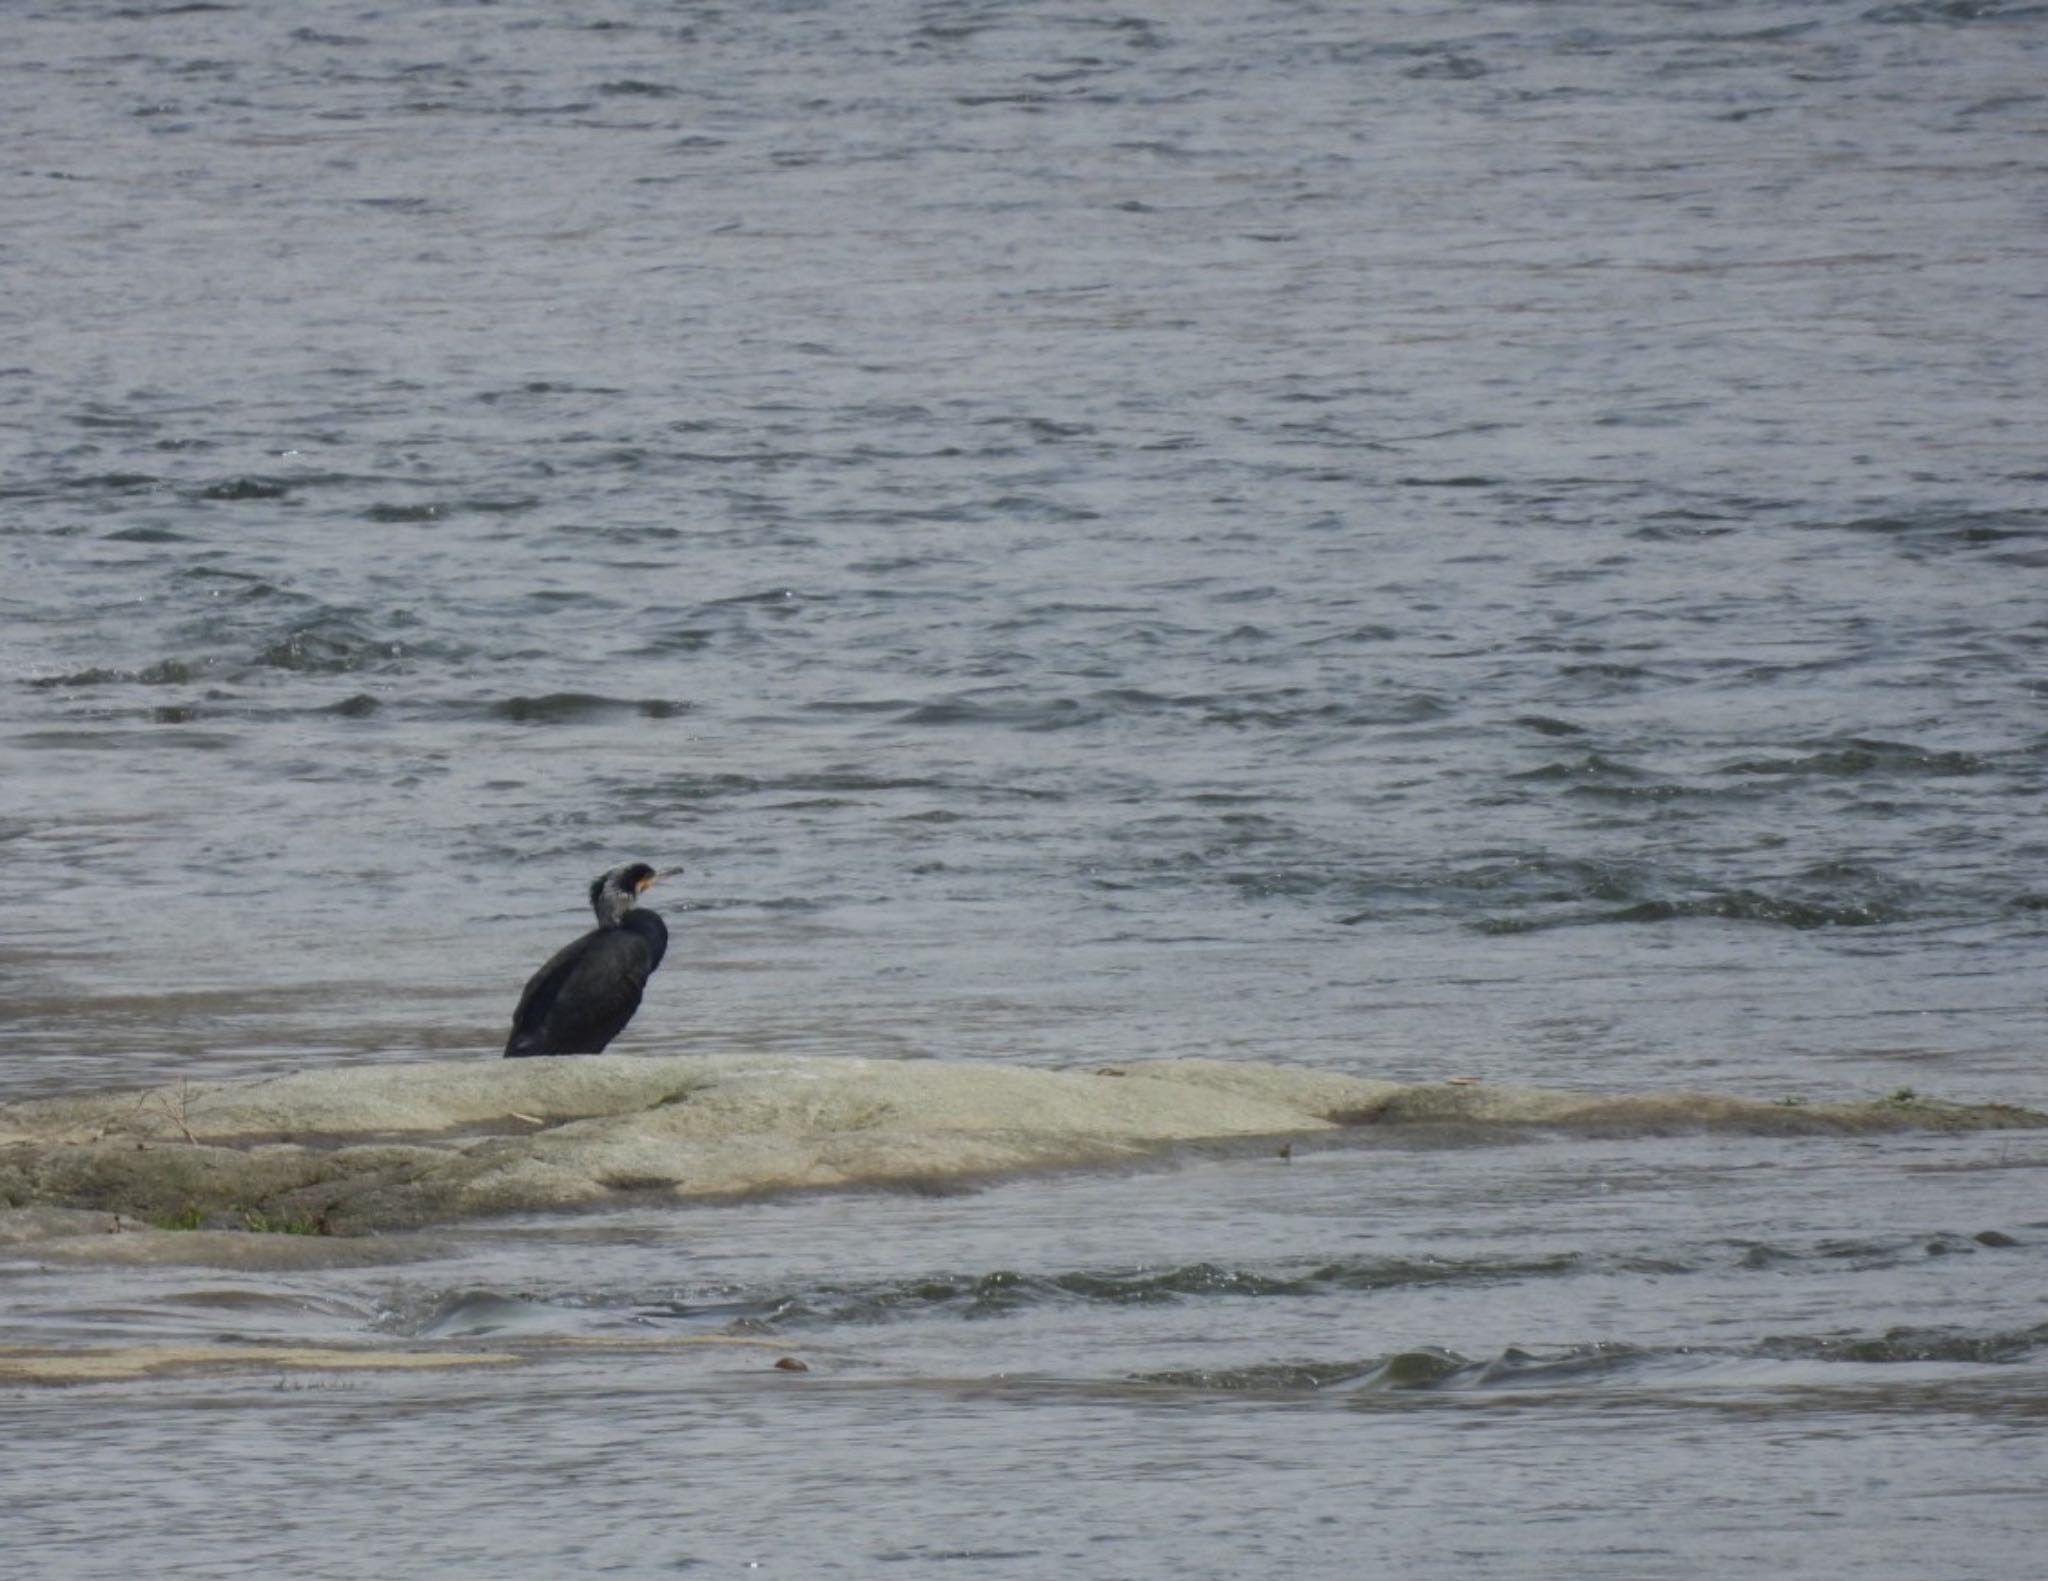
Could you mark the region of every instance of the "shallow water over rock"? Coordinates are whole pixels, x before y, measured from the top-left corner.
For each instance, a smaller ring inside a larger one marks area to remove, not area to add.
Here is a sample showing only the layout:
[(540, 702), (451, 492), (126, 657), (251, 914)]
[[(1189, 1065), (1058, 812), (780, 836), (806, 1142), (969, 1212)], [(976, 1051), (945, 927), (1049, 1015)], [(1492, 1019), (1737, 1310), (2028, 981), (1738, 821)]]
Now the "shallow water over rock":
[[(293, 1518), (315, 1576), (416, 1550), (420, 1539), (375, 1518), (393, 1500), (442, 1522), (430, 1547), (458, 1570), (532, 1559), (654, 1572), (679, 1562), (857, 1575), (902, 1563), (980, 1562), (1036, 1576), (1138, 1554), (1218, 1576), (1248, 1555), (1334, 1575), (1362, 1558), (1450, 1576), (1488, 1563), (1518, 1574), (1688, 1575), (1709, 1561), (2009, 1576), (2032, 1548), (2048, 1352), (2038, 1301), (2048, 1229), (2039, 1208), (2042, 1132), (1863, 1136), (1499, 1136), (1493, 1144), (1322, 1146), (1026, 1180), (944, 1195), (860, 1192), (487, 1222), (447, 1232), (351, 1238), (193, 1231), (189, 1257), (122, 1266), (60, 1243), (0, 1250), (0, 1411), (44, 1447), (37, 1502), (10, 1519), (18, 1539), (58, 1553), (86, 1523), (115, 1534), (92, 1552), (106, 1566), (143, 1552), (133, 1524), (108, 1521), (107, 1445), (135, 1455), (120, 1497), (151, 1515), (158, 1553), (202, 1540), (179, 1510), (171, 1445), (250, 1457), (212, 1525), (219, 1569), (252, 1574), (266, 1562), (259, 1511), (285, 1502), (308, 1454), (346, 1478)], [(240, 1262), (233, 1243), (366, 1250), (371, 1260)], [(504, 1501), (549, 1509), (541, 1534), (478, 1515)], [(1674, 1484), (1714, 1492), (1656, 1517)], [(143, 1375), (22, 1388), (24, 1368), (57, 1378)], [(1795, 1225), (1785, 1200), (1835, 1206)], [(1934, 1518), (1894, 1524), (1900, 1499)], [(1533, 1550), (1528, 1532), (1572, 1513)]]

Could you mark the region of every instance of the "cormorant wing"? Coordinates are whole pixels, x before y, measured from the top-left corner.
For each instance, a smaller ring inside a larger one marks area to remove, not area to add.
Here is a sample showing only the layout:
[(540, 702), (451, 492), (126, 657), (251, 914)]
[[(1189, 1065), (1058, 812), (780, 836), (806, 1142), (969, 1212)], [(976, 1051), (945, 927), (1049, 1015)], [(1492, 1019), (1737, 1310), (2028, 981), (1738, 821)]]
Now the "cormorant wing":
[(600, 1053), (633, 1017), (658, 956), (639, 932), (625, 928), (593, 929), (555, 954), (530, 978), (515, 1009), (512, 1033), (505, 1050), (506, 1056)]

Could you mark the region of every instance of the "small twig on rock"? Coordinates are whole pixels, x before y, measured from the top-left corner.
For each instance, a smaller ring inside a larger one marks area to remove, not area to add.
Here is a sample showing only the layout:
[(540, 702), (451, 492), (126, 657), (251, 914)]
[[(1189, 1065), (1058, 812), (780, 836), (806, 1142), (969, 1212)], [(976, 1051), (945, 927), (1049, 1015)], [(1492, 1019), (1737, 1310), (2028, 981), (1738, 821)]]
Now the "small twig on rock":
[(174, 1105), (168, 1093), (160, 1092), (154, 1095), (164, 1114), (178, 1130), (188, 1144), (196, 1146), (199, 1141), (187, 1122), (187, 1112), (189, 1101), (189, 1081), (181, 1077)]

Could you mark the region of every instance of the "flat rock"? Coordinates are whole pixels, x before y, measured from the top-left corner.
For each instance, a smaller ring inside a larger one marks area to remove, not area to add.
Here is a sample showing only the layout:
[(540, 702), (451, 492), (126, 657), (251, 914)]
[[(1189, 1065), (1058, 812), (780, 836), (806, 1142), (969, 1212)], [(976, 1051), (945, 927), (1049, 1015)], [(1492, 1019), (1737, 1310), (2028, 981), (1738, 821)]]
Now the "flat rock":
[[(2048, 1116), (2014, 1108), (1897, 1101), (1796, 1106), (1685, 1093), (1618, 1096), (1484, 1085), (1400, 1084), (1293, 1066), (1210, 1060), (1150, 1060), (1090, 1071), (1054, 1071), (981, 1063), (755, 1056), (609, 1056), (348, 1066), (264, 1079), (40, 1099), (0, 1109), (0, 1207), (96, 1216), (49, 1219), (41, 1233), (76, 1244), (131, 1220), (217, 1229), (355, 1233), (510, 1212), (595, 1206), (636, 1196), (695, 1200), (851, 1185), (933, 1187), (1032, 1171), (1136, 1162), (1179, 1144), (1304, 1136), (1354, 1126), (1803, 1134), (2048, 1125)], [(32, 1218), (0, 1218), (0, 1238), (36, 1239)]]
[(78, 1349), (0, 1347), (0, 1383), (86, 1383), (121, 1381), (164, 1374), (259, 1369), (283, 1372), (446, 1369), (511, 1364), (520, 1359), (514, 1355), (476, 1351), (378, 1349), (306, 1346), (216, 1344), (131, 1346)]
[[(145, 1344), (78, 1347), (0, 1345), (0, 1384), (75, 1384), (117, 1382), (156, 1377), (214, 1373), (341, 1374), (380, 1371), (441, 1371), (521, 1365), (537, 1356), (569, 1350), (622, 1349), (671, 1355), (694, 1350), (709, 1356), (741, 1354), (731, 1365), (767, 1371), (781, 1365), (767, 1359), (783, 1350), (780, 1343), (722, 1334), (617, 1342), (580, 1337), (558, 1337), (511, 1347), (427, 1346), (413, 1344), (327, 1345), (225, 1341), (199, 1344)], [(792, 1370), (809, 1370), (799, 1361)]]

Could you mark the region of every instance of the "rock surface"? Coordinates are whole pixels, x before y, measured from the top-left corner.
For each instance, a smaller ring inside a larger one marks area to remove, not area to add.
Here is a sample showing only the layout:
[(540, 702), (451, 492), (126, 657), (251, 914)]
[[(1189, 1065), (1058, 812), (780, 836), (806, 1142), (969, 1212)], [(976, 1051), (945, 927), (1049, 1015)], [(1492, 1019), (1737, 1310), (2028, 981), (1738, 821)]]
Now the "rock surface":
[[(43, 1099), (0, 1109), (0, 1207), (123, 1215), (159, 1225), (345, 1234), (508, 1212), (592, 1206), (637, 1197), (700, 1199), (851, 1185), (934, 1187), (1032, 1170), (1132, 1163), (1179, 1144), (1290, 1137), (1361, 1126), (1809, 1134), (2048, 1125), (2048, 1116), (2004, 1106), (1962, 1107), (1915, 1100), (1796, 1106), (1681, 1093), (1618, 1097), (1482, 1085), (1399, 1084), (1298, 1067), (1208, 1060), (1159, 1060), (1093, 1071), (1050, 1071), (991, 1064), (761, 1056), (607, 1056), (355, 1066), (268, 1079)], [(79, 1235), (88, 1221), (58, 1217), (44, 1233)], [(20, 1238), (33, 1218), (8, 1214)]]

